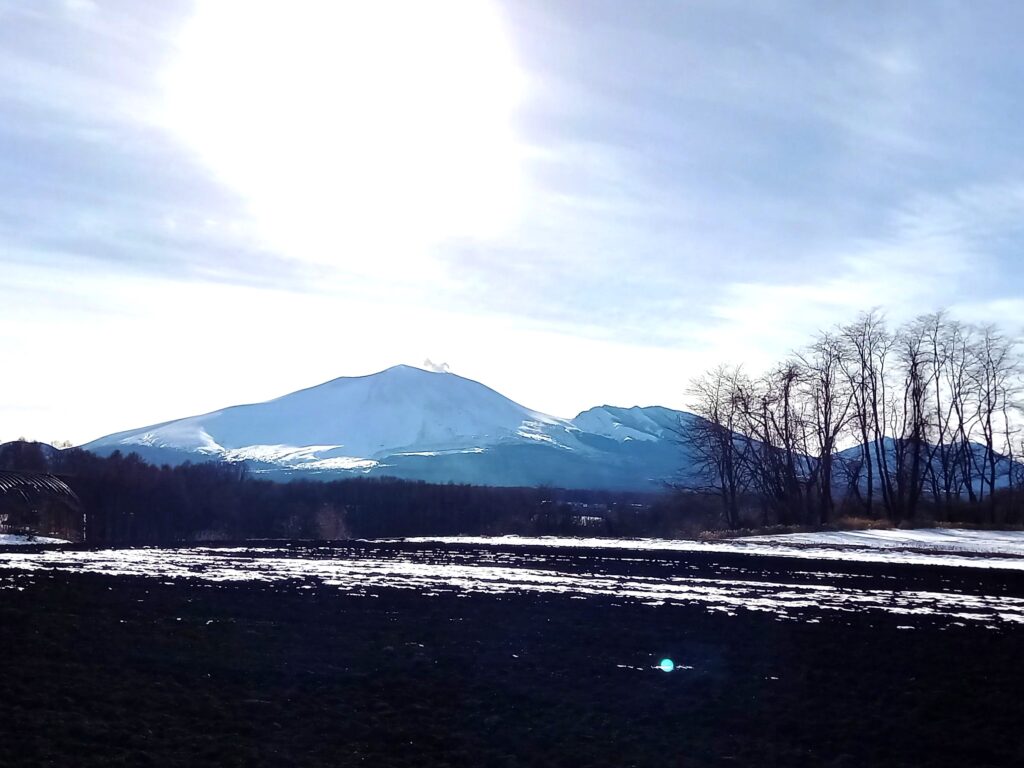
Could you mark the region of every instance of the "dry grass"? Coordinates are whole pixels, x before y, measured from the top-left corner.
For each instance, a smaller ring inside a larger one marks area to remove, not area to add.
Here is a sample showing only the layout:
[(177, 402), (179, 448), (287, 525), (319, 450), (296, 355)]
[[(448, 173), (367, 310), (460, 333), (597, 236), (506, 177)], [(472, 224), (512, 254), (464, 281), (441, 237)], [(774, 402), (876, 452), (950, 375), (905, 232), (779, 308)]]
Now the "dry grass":
[(999, 524), (973, 523), (958, 521), (934, 521), (924, 525), (900, 525), (901, 528), (935, 527), (940, 528), (946, 528), (964, 530), (987, 530), (1010, 531), (1020, 531), (1024, 530), (1024, 525), (1004, 523)]
[[(780, 535), (829, 531), (874, 530), (891, 529), (895, 527), (890, 521), (869, 518), (850, 516), (838, 517), (834, 522), (823, 526), (803, 525), (774, 525), (758, 527), (751, 527), (732, 530), (726, 529), (707, 530), (699, 533), (698, 538), (709, 541), (749, 536)], [(931, 527), (935, 525), (930, 523), (923, 526), (914, 527)]]
[(834, 525), (826, 528), (826, 530), (839, 530), (843, 531), (852, 530), (885, 530), (895, 528), (891, 521), (885, 520), (854, 516), (844, 516), (837, 519)]
[(749, 536), (766, 535), (783, 535), (787, 534), (812, 532), (824, 529), (812, 526), (790, 525), (771, 525), (771, 526), (730, 529), (707, 530), (700, 533), (698, 538), (709, 541)]

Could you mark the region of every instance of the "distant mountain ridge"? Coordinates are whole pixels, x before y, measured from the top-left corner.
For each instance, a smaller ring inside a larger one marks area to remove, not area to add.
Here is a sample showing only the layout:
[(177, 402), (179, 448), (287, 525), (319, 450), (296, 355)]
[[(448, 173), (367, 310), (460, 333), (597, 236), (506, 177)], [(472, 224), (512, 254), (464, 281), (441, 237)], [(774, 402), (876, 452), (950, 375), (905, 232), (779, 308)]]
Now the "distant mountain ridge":
[(465, 482), (490, 485), (536, 485), (619, 490), (658, 490), (688, 464), (677, 437), (680, 424), (694, 415), (661, 407), (623, 408), (605, 405), (589, 409), (573, 419), (561, 419), (526, 408), (481, 383), (447, 372), (436, 372), (400, 365), (366, 376), (339, 378), (262, 403), (233, 406), (208, 413), (108, 435), (81, 446), (95, 453), (136, 452), (150, 462), (175, 464), (190, 460), (246, 461), (254, 471), (283, 479), (302, 476), (328, 478), (356, 475), (383, 475), (434, 482)]

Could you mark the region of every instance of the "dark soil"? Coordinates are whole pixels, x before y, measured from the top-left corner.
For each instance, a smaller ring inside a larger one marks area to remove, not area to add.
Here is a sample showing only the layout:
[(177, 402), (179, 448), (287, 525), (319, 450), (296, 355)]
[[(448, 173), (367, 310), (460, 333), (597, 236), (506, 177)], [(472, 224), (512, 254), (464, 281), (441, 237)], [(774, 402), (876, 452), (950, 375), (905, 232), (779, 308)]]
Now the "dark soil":
[[(28, 575), (0, 573), (0, 592), (0, 766), (615, 766), (1024, 766), (1024, 629), (957, 626), (883, 613), (819, 613), (814, 624), (745, 610), (734, 616), (710, 613), (702, 607), (654, 606), (563, 596), (422, 595), (397, 589), (362, 598), (302, 583), (213, 585), (196, 582), (47, 572)], [(998, 582), (999, 591), (1019, 594), (1019, 578), (971, 569), (855, 567), (851, 570), (893, 586), (891, 574), (915, 588), (953, 582)], [(690, 668), (667, 674), (650, 668), (665, 655)], [(778, 569), (780, 563), (737, 556), (732, 562)]]

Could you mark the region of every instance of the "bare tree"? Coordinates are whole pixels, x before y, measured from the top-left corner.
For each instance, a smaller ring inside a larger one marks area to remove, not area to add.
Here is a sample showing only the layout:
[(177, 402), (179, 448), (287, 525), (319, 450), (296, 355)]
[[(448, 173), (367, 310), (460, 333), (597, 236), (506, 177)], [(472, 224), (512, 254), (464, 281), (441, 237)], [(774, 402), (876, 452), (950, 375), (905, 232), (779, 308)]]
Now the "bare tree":
[(922, 495), (932, 456), (932, 448), (928, 442), (930, 423), (930, 392), (934, 386), (936, 371), (931, 352), (932, 320), (925, 316), (902, 326), (895, 337), (896, 356), (902, 376), (902, 386), (898, 406), (894, 411), (890, 422), (894, 439), (895, 493), (897, 519), (915, 517)]
[(1012, 453), (1012, 428), (1010, 419), (1019, 386), (1020, 365), (1015, 353), (1016, 342), (1005, 336), (993, 325), (986, 325), (979, 330), (977, 341), (973, 346), (968, 375), (974, 388), (977, 421), (983, 442), (983, 451), (970, 452), (981, 483), (979, 501), (987, 497), (990, 522), (996, 522), (996, 490), (1000, 454)]
[(680, 437), (691, 457), (694, 477), (686, 479), (683, 484), (694, 490), (709, 491), (721, 497), (723, 516), (729, 528), (735, 529), (741, 526), (740, 499), (748, 488), (747, 457), (749, 442), (738, 433), (741, 423), (741, 393), (746, 386), (745, 377), (738, 367), (720, 366), (691, 381), (688, 392), (691, 408), (695, 417), (684, 421), (680, 428)]
[(786, 525), (807, 520), (808, 490), (815, 483), (813, 463), (808, 458), (808, 428), (807, 403), (800, 396), (804, 373), (798, 362), (794, 360), (782, 364), (741, 390), (741, 411), (743, 415), (743, 433), (751, 439), (748, 461), (752, 483), (757, 489), (765, 503), (771, 507), (779, 521)]
[(834, 510), (833, 489), (833, 466), (840, 438), (849, 423), (854, 401), (853, 390), (843, 368), (844, 346), (840, 337), (832, 333), (820, 333), (809, 348), (797, 356), (803, 371), (804, 396), (809, 404), (809, 427), (815, 455), (815, 474), (817, 482), (818, 512), (818, 524), (826, 524), (831, 518)]
[(885, 511), (891, 514), (893, 491), (888, 444), (886, 438), (888, 423), (887, 413), (888, 409), (887, 365), (894, 340), (886, 327), (884, 316), (876, 309), (859, 316), (856, 321), (839, 329), (845, 352), (840, 362), (851, 390), (852, 417), (850, 423), (862, 457), (858, 471), (851, 479), (851, 486), (859, 491), (861, 471), (865, 477), (865, 512), (873, 517), (875, 497), (880, 494)]
[(969, 462), (964, 462), (970, 455), (970, 388), (967, 374), (971, 357), (973, 331), (971, 327), (949, 319), (945, 312), (939, 311), (922, 319), (927, 328), (930, 363), (933, 373), (933, 404), (931, 441), (932, 445), (927, 470), (932, 498), (948, 512), (965, 491), (973, 499), (973, 487)]

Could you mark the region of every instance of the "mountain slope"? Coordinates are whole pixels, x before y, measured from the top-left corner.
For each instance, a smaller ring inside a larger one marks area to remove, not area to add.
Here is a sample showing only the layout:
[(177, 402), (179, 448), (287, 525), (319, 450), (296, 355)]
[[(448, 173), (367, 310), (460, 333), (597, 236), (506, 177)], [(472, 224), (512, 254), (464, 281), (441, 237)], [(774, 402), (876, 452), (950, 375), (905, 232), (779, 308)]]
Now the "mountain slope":
[(496, 485), (527, 485), (548, 484), (573, 487), (654, 490), (675, 473), (681, 458), (672, 427), (685, 415), (665, 408), (594, 408), (569, 421), (530, 410), (477, 382), (449, 373), (439, 373), (398, 365), (370, 376), (340, 378), (263, 403), (235, 407), (106, 436), (82, 446), (94, 452), (135, 451), (149, 461), (164, 463), (214, 459), (249, 462), (255, 470), (283, 476), (314, 473), (327, 477), (353, 473), (387, 475), (440, 482), (454, 481)]
[(687, 414), (660, 406), (623, 408), (606, 405), (583, 411), (571, 423), (582, 431), (605, 436), (620, 442), (631, 440), (653, 441), (668, 440), (677, 440), (679, 436), (681, 418), (692, 418), (692, 414)]

